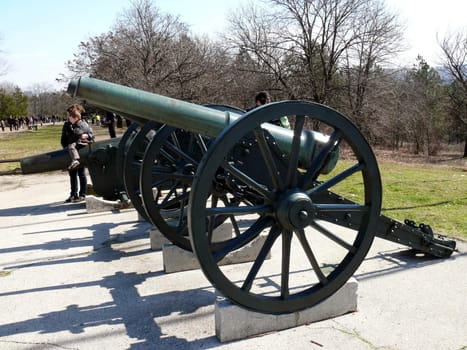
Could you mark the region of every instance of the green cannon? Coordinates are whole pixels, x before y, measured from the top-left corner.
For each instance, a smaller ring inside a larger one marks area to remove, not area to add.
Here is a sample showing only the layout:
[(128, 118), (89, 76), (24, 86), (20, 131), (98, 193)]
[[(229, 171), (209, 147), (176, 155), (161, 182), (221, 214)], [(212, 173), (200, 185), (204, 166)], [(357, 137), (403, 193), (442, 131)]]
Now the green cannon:
[[(117, 138), (95, 142), (86, 147), (79, 150), (82, 164), (88, 168), (94, 191), (97, 195), (110, 200), (120, 199), (124, 201), (128, 201), (125, 193), (124, 184), (120, 181), (118, 175), (116, 177), (118, 164), (117, 160), (119, 145), (122, 141), (121, 138)], [(66, 169), (70, 163), (70, 157), (66, 148), (54, 151), (19, 159), (22, 174), (28, 174), (39, 173)]]
[[(438, 257), (449, 257), (455, 249), (455, 242), (432, 232), (430, 226), (408, 220), (402, 223), (381, 215), (382, 188), (378, 166), (371, 148), (361, 133), (349, 119), (329, 107), (305, 101), (285, 101), (268, 104), (245, 113), (229, 106), (202, 106), (91, 78), (82, 78), (69, 82), (68, 93), (100, 108), (135, 117), (139, 124), (119, 147), (124, 159), (121, 171), (126, 190), (137, 210), (160, 229), (172, 242), (195, 253), (205, 275), (218, 290), (237, 304), (256, 311), (276, 314), (294, 312), (316, 304), (333, 294), (352, 276), (365, 258), (375, 236), (409, 246), (415, 251)], [(223, 261), (240, 249), (256, 241), (261, 242), (255, 259), (243, 269), (224, 267)], [(270, 123), (284, 116), (289, 118), (293, 130), (282, 129)], [(227, 223), (232, 230), (232, 237), (218, 239), (218, 234)]]

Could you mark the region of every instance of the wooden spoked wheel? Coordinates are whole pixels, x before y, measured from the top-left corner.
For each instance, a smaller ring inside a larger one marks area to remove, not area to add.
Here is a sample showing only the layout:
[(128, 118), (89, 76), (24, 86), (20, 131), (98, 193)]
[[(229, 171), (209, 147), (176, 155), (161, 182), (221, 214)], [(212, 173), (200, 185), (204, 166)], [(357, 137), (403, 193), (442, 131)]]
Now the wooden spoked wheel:
[[(166, 238), (176, 245), (186, 250), (192, 251), (190, 240), (188, 236), (187, 219), (188, 201), (193, 179), (202, 156), (207, 152), (211, 139), (197, 134), (166, 125), (160, 128), (146, 149), (140, 175), (140, 192), (146, 214), (151, 223), (155, 225)], [(209, 107), (218, 110), (240, 114), (245, 112), (234, 107), (223, 105), (206, 105)], [(213, 193), (214, 202), (222, 202), (227, 200), (223, 192)], [(216, 220), (215, 225), (219, 225), (229, 218), (224, 216), (219, 216)], [(232, 201), (223, 203), (232, 205)]]
[(134, 207), (137, 211), (145, 220), (149, 221), (143, 206), (140, 191), (139, 181), (143, 158), (146, 148), (156, 133), (161, 124), (153, 122), (147, 122), (138, 129), (136, 129), (126, 152), (123, 168), (123, 172), (125, 188), (127, 194)]
[[(276, 314), (298, 311), (316, 304), (333, 294), (351, 277), (366, 256), (374, 237), (375, 224), (380, 213), (382, 192), (379, 171), (374, 154), (363, 136), (351, 121), (339, 113), (323, 105), (299, 101), (288, 101), (269, 104), (249, 112), (219, 135), (200, 163), (191, 189), (188, 219), (191, 243), (205, 275), (216, 288), (235, 303), (256, 311)], [(232, 239), (219, 245), (212, 240), (220, 226), (213, 225), (217, 217), (228, 215), (238, 228)], [(257, 245), (252, 261), (238, 265), (223, 265), (223, 261), (248, 244)], [(351, 228), (340, 227), (320, 218), (326, 212), (359, 217), (358, 224)], [(288, 117), (294, 130), (288, 131), (268, 124), (284, 116)], [(322, 194), (331, 191), (353, 199), (352, 203), (332, 201)], [(211, 195), (221, 188), (228, 199), (219, 204), (214, 202)], [(255, 156), (253, 166), (244, 166), (250, 155)], [(311, 143), (303, 135), (316, 135)], [(230, 198), (235, 198), (234, 205), (227, 204)], [(335, 155), (339, 150), (340, 156), (337, 162)]]
[(132, 122), (125, 132), (122, 136), (119, 143), (117, 150), (116, 157), (116, 165), (118, 186), (118, 190), (125, 190), (126, 193), (124, 179), (124, 165), (128, 150), (134, 138), (138, 133), (142, 124), (136, 122)]
[(188, 237), (187, 220), (187, 210), (189, 194), (195, 171), (202, 156), (206, 151), (206, 146), (203, 138), (197, 134), (190, 133), (165, 125), (157, 133), (146, 149), (140, 175), (140, 192), (146, 215), (151, 223), (156, 226), (165, 237), (178, 246), (187, 250), (191, 250), (191, 245)]

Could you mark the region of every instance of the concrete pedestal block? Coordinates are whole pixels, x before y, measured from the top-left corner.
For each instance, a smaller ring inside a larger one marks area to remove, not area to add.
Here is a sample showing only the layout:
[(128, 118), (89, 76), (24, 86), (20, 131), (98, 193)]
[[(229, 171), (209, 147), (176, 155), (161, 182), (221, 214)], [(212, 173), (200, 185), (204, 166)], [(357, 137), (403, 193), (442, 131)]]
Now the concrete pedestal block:
[(154, 227), (149, 230), (150, 244), (150, 249), (153, 250), (161, 250), (164, 244), (170, 244), (170, 241), (155, 227)]
[(87, 213), (93, 213), (107, 211), (122, 209), (123, 209), (122, 204), (120, 201), (112, 201), (106, 200), (100, 197), (97, 197), (92, 195), (88, 195), (87, 197), (86, 195), (86, 209)]
[(215, 305), (215, 327), (216, 335), (220, 342), (224, 342), (241, 339), (269, 332), (282, 330), (332, 318), (357, 310), (357, 297), (358, 283), (354, 278), (350, 278), (341, 289), (327, 299), (312, 307), (298, 312), (287, 314), (278, 315), (264, 314), (248, 310), (233, 304), (228, 299), (221, 297), (218, 298)]
[(138, 217), (138, 222), (147, 222), (147, 221), (139, 212), (137, 213)]
[[(151, 250), (161, 250), (165, 244), (171, 244), (171, 242), (161, 233), (157, 227), (153, 227), (150, 231), (150, 242)], [(233, 227), (231, 223), (224, 223), (215, 230), (215, 237), (212, 239), (215, 241), (220, 241), (230, 239), (232, 236), (233, 231)]]
[[(168, 244), (163, 246), (162, 250), (163, 256), (164, 271), (168, 273), (199, 269), (200, 267), (198, 260), (193, 252), (186, 251), (172, 244)], [(222, 265), (235, 264), (249, 262), (255, 260), (261, 247), (262, 247), (267, 236), (259, 236), (256, 240), (233, 252), (223, 259), (220, 263)], [(267, 257), (268, 260), (270, 258), (270, 254)]]

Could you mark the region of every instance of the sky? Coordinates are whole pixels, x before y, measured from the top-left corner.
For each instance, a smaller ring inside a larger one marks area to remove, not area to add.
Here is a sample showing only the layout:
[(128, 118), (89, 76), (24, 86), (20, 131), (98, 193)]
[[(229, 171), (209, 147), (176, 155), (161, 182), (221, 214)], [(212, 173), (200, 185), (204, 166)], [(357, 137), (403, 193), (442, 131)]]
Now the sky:
[[(131, 7), (131, 0), (0, 0), (0, 57), (8, 63), (8, 74), (0, 76), (0, 83), (8, 82), (20, 87), (24, 91), (36, 88), (57, 90), (64, 88), (66, 83), (59, 84), (55, 81), (62, 73), (66, 73), (66, 62), (73, 59), (73, 54), (78, 52), (79, 43), (111, 30), (120, 15)], [(406, 26), (405, 36), (407, 51), (398, 57), (402, 65), (412, 65), (417, 55), (421, 54), (430, 65), (435, 66), (440, 63), (440, 52), (436, 37), (437, 33), (441, 38), (449, 31), (467, 30), (467, 0), (385, 0), (387, 7), (399, 14), (399, 18)], [(164, 12), (179, 16), (180, 20), (189, 25), (194, 34), (214, 36), (225, 29), (227, 13), (237, 8), (248, 0), (154, 0), (156, 6)]]

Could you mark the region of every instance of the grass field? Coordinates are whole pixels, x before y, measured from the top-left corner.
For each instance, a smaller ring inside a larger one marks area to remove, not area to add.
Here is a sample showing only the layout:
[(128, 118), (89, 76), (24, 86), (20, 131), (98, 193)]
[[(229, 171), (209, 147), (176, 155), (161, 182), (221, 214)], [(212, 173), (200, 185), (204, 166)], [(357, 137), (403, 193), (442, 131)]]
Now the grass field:
[(431, 225), (438, 232), (467, 238), (467, 173), (459, 168), (409, 164), (399, 165), (381, 163), (380, 168), (383, 185), (383, 214), (390, 217), (401, 220), (406, 218)]
[[(436, 233), (467, 239), (467, 172), (464, 167), (428, 164), (420, 164), (397, 162), (383, 158), (378, 158), (383, 187), (383, 214), (400, 221), (407, 219), (430, 225)], [(39, 131), (6, 132), (0, 133), (0, 160), (18, 158), (60, 149), (60, 141), (61, 125), (39, 127)], [(107, 129), (94, 127), (94, 131), (98, 140), (108, 138)], [(7, 171), (18, 167), (18, 163), (0, 163), (0, 171)], [(343, 193), (352, 193), (352, 187), (342, 189)], [(117, 134), (121, 134), (125, 130), (117, 129)]]
[[(38, 131), (29, 131), (9, 132), (11, 131), (0, 132), (0, 160), (20, 158), (37, 154), (50, 151), (61, 149), (60, 137), (63, 124), (57, 124), (55, 125), (47, 125), (38, 128)], [(109, 137), (107, 128), (97, 127), (92, 127), (97, 140), (104, 139)], [(19, 165), (13, 163), (11, 164), (0, 164), (0, 171), (10, 170)], [(125, 130), (117, 129), (117, 137)]]

